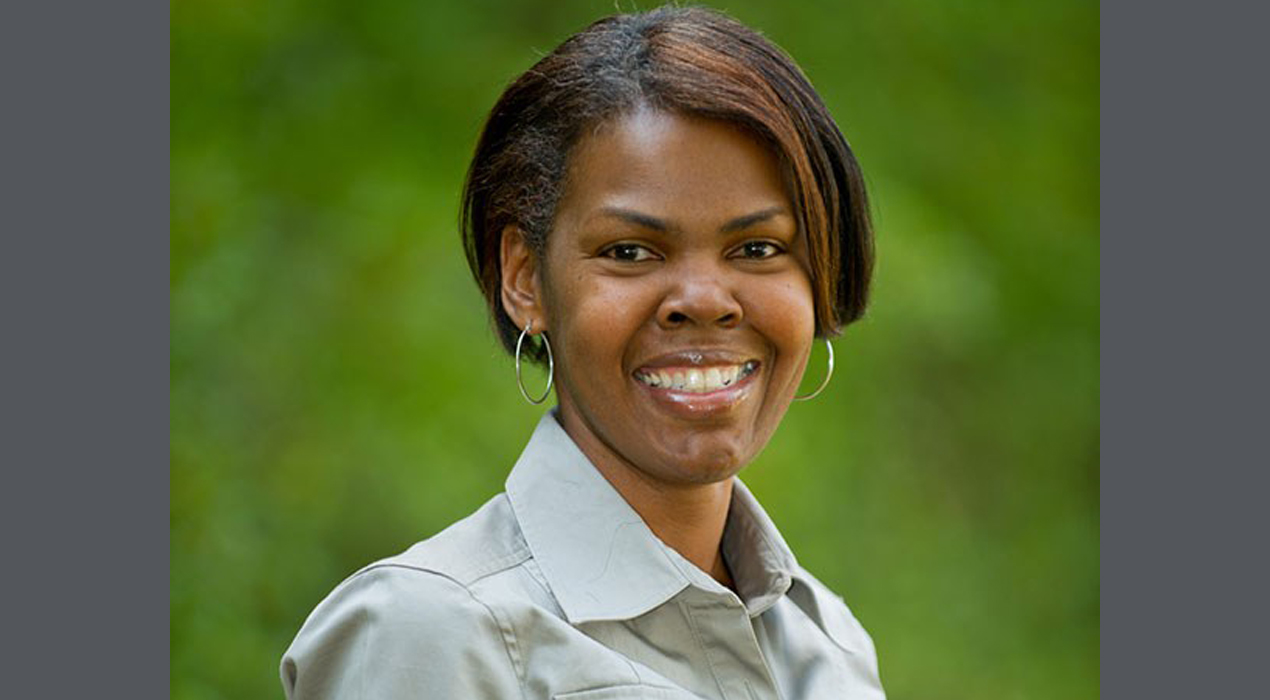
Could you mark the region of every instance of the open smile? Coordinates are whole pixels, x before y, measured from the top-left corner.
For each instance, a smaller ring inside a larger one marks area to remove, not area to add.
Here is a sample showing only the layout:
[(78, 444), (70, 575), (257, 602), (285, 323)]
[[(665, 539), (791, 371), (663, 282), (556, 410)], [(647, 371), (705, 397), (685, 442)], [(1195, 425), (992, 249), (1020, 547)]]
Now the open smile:
[(755, 377), (763, 365), (755, 359), (738, 363), (716, 364), (701, 366), (682, 366), (642, 367), (633, 374), (634, 380), (661, 409), (679, 418), (700, 419), (721, 416), (736, 408), (751, 394), (755, 384)]
[(647, 368), (635, 371), (635, 378), (650, 387), (695, 394), (708, 394), (736, 384), (757, 371), (759, 364), (755, 359), (743, 363), (705, 367), (679, 367)]

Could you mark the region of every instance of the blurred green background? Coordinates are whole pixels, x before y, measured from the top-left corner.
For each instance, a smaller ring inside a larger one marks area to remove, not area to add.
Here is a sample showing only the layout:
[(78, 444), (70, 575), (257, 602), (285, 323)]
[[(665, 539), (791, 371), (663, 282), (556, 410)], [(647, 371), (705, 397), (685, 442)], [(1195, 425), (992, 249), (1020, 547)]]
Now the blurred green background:
[[(460, 185), (483, 118), (505, 84), (564, 38), (615, 7), (608, 2), (470, 2), (184, 0), (171, 6), (171, 691), (176, 699), (279, 697), (278, 659), (312, 607), (350, 571), (441, 530), (495, 494), (540, 415), (515, 390), (511, 361), (498, 350), (462, 258), (456, 223)], [(1036, 2), (901, 0), (894, 2), (714, 3), (772, 38), (798, 60), (835, 114), (865, 169), (874, 202), (880, 262), (871, 314), (836, 342), (839, 372), (820, 399), (794, 406), (766, 452), (744, 474), (806, 566), (845, 597), (877, 642), (884, 685), (893, 699), (1085, 698), (1098, 696), (1099, 606), (1098, 5), (1091, 0)], [(818, 350), (807, 381), (824, 367)]]

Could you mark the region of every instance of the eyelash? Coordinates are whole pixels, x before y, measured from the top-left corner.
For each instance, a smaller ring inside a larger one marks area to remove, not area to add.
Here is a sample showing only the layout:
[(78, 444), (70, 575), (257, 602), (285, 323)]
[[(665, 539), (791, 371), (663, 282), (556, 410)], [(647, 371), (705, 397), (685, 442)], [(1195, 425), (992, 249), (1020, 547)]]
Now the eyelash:
[[(739, 246), (735, 250), (739, 252), (741, 258), (749, 260), (765, 260), (774, 257), (783, 253), (784, 249), (780, 246), (772, 241), (760, 240), (747, 241)], [(747, 254), (751, 249), (752, 246), (765, 246), (771, 253), (764, 255), (752, 256)]]
[[(626, 263), (643, 263), (652, 260), (659, 259), (659, 255), (647, 246), (636, 243), (619, 243), (610, 246), (601, 252), (602, 257), (608, 258)], [(727, 257), (748, 260), (765, 260), (785, 252), (785, 249), (769, 240), (748, 240), (737, 246)], [(750, 255), (755, 246), (762, 246), (767, 250), (767, 254)], [(628, 253), (634, 253), (634, 258), (618, 256), (618, 250)], [(647, 256), (640, 258), (641, 252)]]
[[(616, 260), (622, 262), (629, 262), (633, 263), (644, 262), (657, 258), (658, 256), (646, 246), (634, 243), (618, 243), (607, 248), (601, 252), (601, 256)], [(616, 252), (623, 249), (635, 251), (637, 256), (640, 252), (648, 254), (642, 259), (631, 259), (624, 257), (620, 257)]]

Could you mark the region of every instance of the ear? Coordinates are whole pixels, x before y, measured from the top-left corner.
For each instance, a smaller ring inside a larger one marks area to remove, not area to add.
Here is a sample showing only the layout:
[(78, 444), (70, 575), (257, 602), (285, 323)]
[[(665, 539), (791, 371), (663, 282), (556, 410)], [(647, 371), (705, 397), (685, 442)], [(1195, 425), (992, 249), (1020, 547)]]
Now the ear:
[(538, 258), (533, 252), (520, 228), (514, 225), (507, 225), (502, 232), (500, 252), (501, 276), (501, 297), (503, 308), (517, 326), (522, 329), (532, 322), (535, 333), (542, 332), (546, 327)]

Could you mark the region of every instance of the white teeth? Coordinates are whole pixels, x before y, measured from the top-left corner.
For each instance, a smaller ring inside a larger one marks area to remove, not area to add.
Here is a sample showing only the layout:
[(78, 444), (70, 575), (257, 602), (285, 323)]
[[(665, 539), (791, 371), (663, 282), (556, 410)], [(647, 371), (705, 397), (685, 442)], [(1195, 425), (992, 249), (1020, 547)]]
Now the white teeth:
[(708, 393), (734, 384), (757, 369), (758, 363), (754, 360), (741, 365), (733, 365), (722, 367), (712, 367), (702, 370), (693, 368), (681, 371), (649, 370), (638, 372), (636, 377), (650, 386), (691, 393)]
[(719, 369), (712, 367), (705, 372), (704, 385), (719, 388), (724, 386), (722, 374)]

